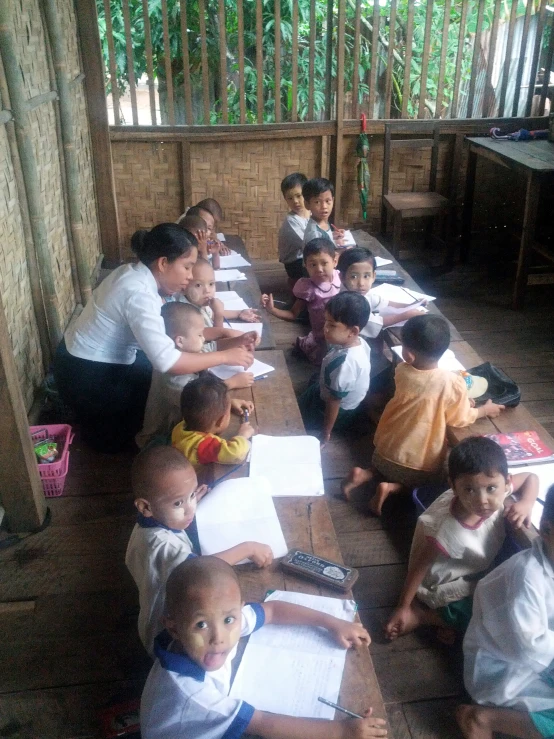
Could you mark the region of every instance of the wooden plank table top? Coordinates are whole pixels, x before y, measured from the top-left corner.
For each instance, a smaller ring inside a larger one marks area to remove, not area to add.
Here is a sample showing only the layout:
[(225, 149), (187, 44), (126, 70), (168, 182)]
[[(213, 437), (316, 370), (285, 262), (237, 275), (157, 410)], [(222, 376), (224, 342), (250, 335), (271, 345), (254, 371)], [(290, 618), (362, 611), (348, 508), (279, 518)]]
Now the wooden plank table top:
[[(255, 382), (251, 388), (233, 391), (233, 396), (255, 402), (253, 421), (259, 433), (275, 435), (304, 435), (305, 431), (283, 353), (279, 350), (269, 350), (260, 354), (261, 359), (276, 368), (266, 379)], [(342, 563), (342, 557), (325, 496), (317, 497), (291, 497), (273, 498), (288, 548), (297, 547), (305, 551)], [(386, 718), (385, 708), (369, 650), (348, 650), (338, 703), (360, 714), (368, 707), (373, 707), (375, 717)], [(278, 561), (274, 561), (270, 567), (260, 570), (249, 564), (238, 567), (238, 573), (245, 601), (263, 601), (268, 591), (278, 589), (337, 597), (353, 598), (351, 592), (344, 596), (336, 591), (282, 571)], [(215, 479), (225, 473), (225, 466), (218, 465), (215, 471)], [(245, 476), (249, 470), (247, 464), (238, 471), (235, 476)], [(336, 719), (346, 718), (337, 712)], [(236, 430), (236, 426), (230, 428), (230, 433)], [(235, 417), (234, 424), (240, 421)]]
[(486, 137), (466, 137), (467, 141), (470, 145), (471, 150), (478, 151), (480, 155), (518, 171), (531, 170), (539, 174), (548, 175), (554, 173), (554, 143), (545, 140), (517, 141), (496, 140)]
[[(424, 292), (410, 275), (386, 248), (373, 236), (371, 242), (368, 246), (375, 255), (383, 258), (392, 260), (392, 264), (383, 265), (382, 269), (394, 269), (400, 277), (404, 279), (403, 287), (423, 293)], [(452, 341), (456, 341), (461, 340), (461, 336), (453, 324), (446, 319), (449, 326)], [(430, 301), (427, 306), (430, 313), (444, 317), (436, 305), (436, 301)], [(390, 329), (387, 332), (393, 331), (399, 338), (400, 333), (400, 329)], [(366, 245), (361, 242), (362, 245)]]
[[(270, 350), (275, 349), (276, 345), (269, 319), (269, 314), (265, 311), (261, 309), (261, 292), (259, 286), (257, 277), (252, 267), (241, 267), (240, 271), (244, 273), (247, 277), (247, 281), (239, 281), (223, 283), (217, 283), (217, 289), (222, 291), (227, 290), (235, 291), (246, 303), (250, 307), (256, 310), (260, 313), (260, 321), (263, 325), (261, 342), (257, 348), (259, 350)], [(239, 236), (233, 235), (225, 235), (225, 244), (249, 261), (249, 256), (243, 241)]]

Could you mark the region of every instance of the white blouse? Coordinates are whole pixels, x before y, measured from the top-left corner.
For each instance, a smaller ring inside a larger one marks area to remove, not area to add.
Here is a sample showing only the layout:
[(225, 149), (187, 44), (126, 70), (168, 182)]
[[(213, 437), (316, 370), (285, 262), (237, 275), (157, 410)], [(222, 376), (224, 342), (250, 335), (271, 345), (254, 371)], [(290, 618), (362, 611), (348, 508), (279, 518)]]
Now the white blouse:
[(66, 348), (72, 356), (98, 362), (129, 365), (135, 361), (137, 349), (142, 349), (156, 370), (166, 372), (180, 359), (181, 353), (176, 348), (173, 341), (166, 333), (161, 315), (162, 299), (159, 294), (156, 281), (150, 269), (140, 262), (120, 266), (101, 282), (78, 318), (70, 325), (65, 334)]

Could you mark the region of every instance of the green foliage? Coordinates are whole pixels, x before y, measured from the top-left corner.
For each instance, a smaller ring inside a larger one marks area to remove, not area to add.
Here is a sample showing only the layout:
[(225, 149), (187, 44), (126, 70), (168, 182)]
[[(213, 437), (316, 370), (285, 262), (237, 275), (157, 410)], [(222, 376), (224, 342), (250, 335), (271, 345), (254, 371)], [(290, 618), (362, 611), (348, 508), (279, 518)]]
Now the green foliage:
[[(404, 63), (406, 44), (411, 42), (413, 55), (409, 73), (408, 116), (416, 117), (419, 102), (427, 4), (430, 0), (416, 0), (414, 7), (414, 31), (411, 39), (405, 39), (409, 0), (398, 0), (396, 29), (392, 40), (389, 36), (390, 0), (379, 0), (380, 10), (376, 115), (384, 115), (385, 75), (389, 42), (394, 46), (391, 116), (400, 116), (405, 73)], [(220, 32), (218, 16), (219, 0), (206, 0), (206, 36), (210, 85), (211, 124), (221, 122), (221, 97), (227, 95), (230, 123), (240, 122), (237, 2), (225, 0), (225, 33), (227, 76), (222, 90), (220, 75)], [(278, 96), (282, 120), (289, 120), (292, 107), (292, 0), (281, 0), (281, 86), (275, 91), (275, 51), (274, 0), (262, 0), (264, 122), (275, 121), (275, 96)], [(190, 66), (189, 75), (192, 92), (195, 123), (202, 123), (202, 74), (198, 3), (185, 0), (167, 0), (171, 65), (178, 122), (184, 122), (182, 42), (180, 23), (180, 1), (187, 2), (188, 45)], [(457, 59), (462, 1), (453, 0), (451, 4), (441, 114), (445, 114), (452, 99), (456, 68), (460, 63), (462, 86), (470, 77), (479, 3), (485, 3), (482, 31), (492, 26), (495, 0), (469, 0), (462, 59)], [(256, 0), (243, 0), (244, 28), (244, 65), (246, 122), (257, 122), (256, 14)], [(328, 4), (326, 0), (315, 0), (316, 27), (314, 57), (314, 119), (324, 118), (327, 99), (327, 44)], [(298, 79), (297, 102), (299, 120), (307, 120), (309, 102), (310, 0), (298, 0)], [(444, 18), (444, 0), (433, 0), (428, 73), (424, 94), (429, 116), (433, 115), (437, 96)], [(371, 64), (373, 0), (361, 0), (362, 25), (360, 38), (358, 102), (367, 110), (368, 88)], [(161, 0), (148, 0), (152, 42), (154, 75), (157, 79), (164, 123), (166, 86)], [(122, 93), (129, 84), (122, 0), (110, 0), (116, 58), (118, 87)], [(134, 72), (137, 80), (147, 71), (142, 0), (129, 0)], [(355, 0), (346, 0), (345, 62), (344, 86), (347, 102), (351, 99), (353, 76)], [(336, 81), (338, 0), (333, 1), (331, 83)], [(103, 0), (97, 0), (102, 47), (108, 70), (108, 55)], [(501, 2), (501, 23), (509, 18), (511, 1)], [(525, 4), (519, 0), (518, 15), (525, 13)]]

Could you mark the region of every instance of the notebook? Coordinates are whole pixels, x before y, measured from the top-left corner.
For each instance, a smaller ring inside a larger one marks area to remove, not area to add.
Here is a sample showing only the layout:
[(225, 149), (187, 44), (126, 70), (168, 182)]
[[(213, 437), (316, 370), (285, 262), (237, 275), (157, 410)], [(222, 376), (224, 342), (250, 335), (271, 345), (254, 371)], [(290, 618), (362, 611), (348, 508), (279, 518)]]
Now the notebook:
[(243, 256), (237, 253), (223, 256), (220, 256), (220, 268), (227, 270), (231, 268), (236, 268), (240, 267), (251, 266), (251, 263), (246, 260)]
[(372, 293), (380, 295), (390, 301), (407, 305), (413, 305), (422, 300), (430, 301), (435, 300), (435, 297), (427, 295), (411, 289), (387, 283), (384, 283), (372, 289)]
[(274, 367), (255, 358), (253, 364), (246, 370), (240, 366), (220, 365), (211, 368), (208, 370), (221, 379), (226, 380), (238, 373), (247, 372), (251, 372), (256, 379), (261, 379), (274, 370)]
[(216, 282), (223, 282), (240, 281), (247, 280), (246, 275), (237, 269), (220, 269), (218, 270), (214, 270), (215, 278)]
[(277, 497), (284, 496), (319, 496), (324, 494), (323, 477), (322, 473), (320, 443), (318, 439), (312, 436), (293, 436), (279, 437), (259, 434), (253, 437), (250, 467), (250, 476), (264, 475), (270, 480), (273, 495)]
[[(459, 361), (452, 350), (447, 349), (440, 359), (438, 363), (439, 368), (454, 371), (465, 370), (465, 368)], [(402, 345), (392, 347), (392, 351), (402, 360)]]

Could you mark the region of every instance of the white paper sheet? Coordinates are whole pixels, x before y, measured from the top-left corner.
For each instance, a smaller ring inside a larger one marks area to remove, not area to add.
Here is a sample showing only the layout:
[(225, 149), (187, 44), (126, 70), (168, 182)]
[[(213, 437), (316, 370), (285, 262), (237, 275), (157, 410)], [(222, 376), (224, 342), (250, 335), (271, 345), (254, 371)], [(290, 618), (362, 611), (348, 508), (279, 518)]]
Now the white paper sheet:
[(353, 236), (351, 231), (349, 230), (345, 230), (343, 238), (343, 242), (342, 247), (348, 246), (348, 247), (352, 246), (356, 246), (356, 243)]
[[(317, 701), (320, 696), (337, 703), (347, 651), (338, 646), (326, 631), (304, 626), (283, 626), (270, 624), (253, 633), (250, 637), (230, 692), (231, 696), (248, 702), (258, 710), (299, 717), (333, 719), (335, 710)], [(266, 600), (277, 600), (295, 603), (327, 613), (350, 622), (354, 621), (356, 610), (355, 602), (351, 601), (292, 592), (274, 591)]]
[(263, 329), (263, 323), (258, 323), (228, 322), (228, 327), (234, 330), (239, 331), (242, 333), (246, 333), (250, 331), (255, 331), (261, 338)]
[(247, 280), (246, 275), (237, 269), (220, 269), (214, 271), (215, 277), (216, 282), (223, 282), (240, 281)]
[(223, 304), (225, 310), (243, 310), (249, 307), (243, 299), (234, 291), (222, 291), (215, 293), (215, 297), (220, 300)]
[[(428, 312), (428, 309), (419, 302), (413, 305), (400, 308), (396, 308), (391, 306), (387, 306), (379, 310), (379, 314), (382, 316), (395, 315), (399, 315), (404, 312), (408, 309), (417, 309), (423, 314)], [(392, 324), (389, 324), (388, 328), (396, 327), (400, 327), (404, 326), (408, 319), (402, 320)]]
[(251, 266), (251, 263), (246, 260), (242, 255), (238, 254), (232, 254), (228, 255), (220, 256), (220, 268), (227, 270), (231, 268), (236, 268), (240, 267)]
[(379, 256), (375, 256), (376, 264), (377, 268), (382, 267), (388, 264), (392, 264), (393, 263), (391, 259), (386, 259)]
[(274, 367), (255, 358), (253, 364), (246, 370), (239, 366), (221, 365), (211, 368), (208, 370), (221, 379), (226, 380), (238, 373), (247, 372), (253, 373), (255, 378), (260, 378), (266, 375), (270, 372), (274, 371)]
[[(509, 470), (510, 474), (516, 474), (521, 472), (526, 473), (533, 472), (539, 479), (539, 489), (538, 498), (544, 501), (550, 485), (554, 485), (554, 463), (544, 463), (542, 464), (535, 464), (515, 466), (513, 468), (510, 464)], [(538, 530), (543, 509), (543, 504), (537, 500), (533, 508), (531, 518), (532, 523)]]
[[(452, 350), (447, 349), (438, 362), (438, 366), (443, 369), (454, 371), (465, 370), (465, 368), (459, 361)], [(402, 360), (402, 346), (395, 346), (391, 349)]]
[(222, 233), (217, 233), (216, 236), (219, 241), (224, 242), (225, 242), (225, 235)]
[(199, 503), (196, 514), (201, 551), (203, 555), (215, 554), (247, 541), (253, 541), (268, 545), (272, 550), (274, 558), (284, 557), (288, 550), (274, 505), (269, 481), (265, 477), (229, 479), (214, 487)]
[(376, 287), (371, 291), (386, 298), (390, 301), (407, 305), (415, 304), (417, 302), (424, 299), (428, 301), (435, 300), (435, 297), (424, 294), (411, 289), (387, 283), (383, 283)]
[(252, 449), (250, 467), (250, 476), (265, 475), (271, 482), (273, 496), (318, 496), (324, 494), (323, 478), (321, 464), (321, 454), (319, 440), (312, 436), (299, 436), (277, 437), (259, 434), (252, 438)]

